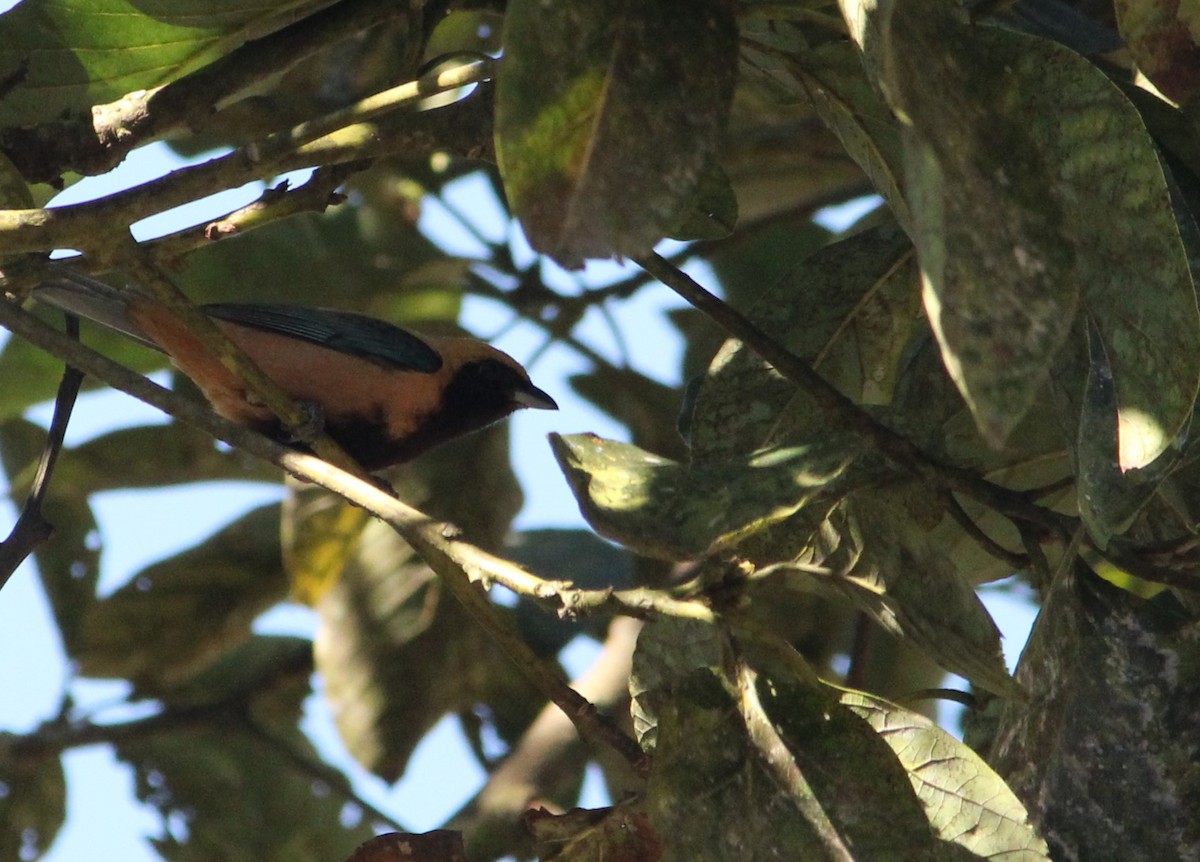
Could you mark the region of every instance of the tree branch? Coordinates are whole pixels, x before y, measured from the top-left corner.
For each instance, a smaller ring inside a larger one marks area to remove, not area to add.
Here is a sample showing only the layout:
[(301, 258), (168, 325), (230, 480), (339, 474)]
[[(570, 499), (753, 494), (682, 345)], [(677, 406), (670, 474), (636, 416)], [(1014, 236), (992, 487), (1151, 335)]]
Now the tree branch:
[[(371, 121), (437, 93), (451, 91), (488, 80), (492, 73), (491, 61), (473, 60), (375, 94), (346, 108), (200, 164), (182, 168), (138, 186), (93, 201), (50, 209), (0, 210), (0, 255), (47, 252), (60, 248), (78, 249), (99, 263), (110, 261), (110, 248), (123, 242), (130, 224), (157, 213), (228, 188), (297, 168), (359, 160), (394, 152), (408, 144), (417, 144), (406, 155), (454, 148), (456, 144), (474, 155), (486, 151), (486, 143), (476, 139), (464, 141), (461, 130), (440, 141), (434, 136), (463, 118), (457, 104), (428, 112), (439, 117), (421, 122), (410, 117), (400, 130)], [(478, 116), (465, 116), (465, 127), (474, 135), (481, 130)]]

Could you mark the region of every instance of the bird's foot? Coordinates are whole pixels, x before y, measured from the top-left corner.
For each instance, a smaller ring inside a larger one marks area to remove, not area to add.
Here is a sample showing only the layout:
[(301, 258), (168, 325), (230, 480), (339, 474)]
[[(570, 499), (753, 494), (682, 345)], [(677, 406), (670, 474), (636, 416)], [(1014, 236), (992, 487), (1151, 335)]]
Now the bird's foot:
[(285, 429), (285, 443), (309, 446), (316, 441), (324, 431), (325, 421), (324, 411), (318, 403), (307, 401), (298, 401), (297, 405), (302, 413), (303, 419), (300, 425)]

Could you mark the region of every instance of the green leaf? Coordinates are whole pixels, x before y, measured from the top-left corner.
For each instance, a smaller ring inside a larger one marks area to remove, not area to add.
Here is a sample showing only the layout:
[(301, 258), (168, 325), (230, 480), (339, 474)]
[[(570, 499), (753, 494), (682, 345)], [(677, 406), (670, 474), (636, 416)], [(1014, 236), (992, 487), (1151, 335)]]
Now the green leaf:
[[(391, 528), (372, 519), (365, 524), (349, 557), (329, 560), (341, 569), (340, 576), (316, 604), (320, 625), (316, 640), (316, 659), (343, 743), (363, 767), (391, 781), (403, 774), (407, 759), (428, 730), (443, 716), (485, 704), (495, 731), (505, 740), (513, 743), (533, 718), (541, 702), (512, 661), (502, 654)], [(521, 494), (509, 461), (508, 433), (502, 424), (443, 446), (388, 474), (401, 499), (435, 519), (455, 523), (469, 542), (498, 551), (521, 505)], [(299, 517), (290, 529), (293, 535), (321, 525)], [(471, 493), (463, 493), (463, 464), (471, 464)], [(290, 552), (299, 556), (315, 548), (311, 540)]]
[(55, 482), (60, 488), (66, 486), (81, 494), (115, 489), (159, 487), (169, 485), (218, 480), (278, 482), (279, 470), (259, 460), (219, 448), (210, 434), (183, 423), (172, 422), (166, 425), (146, 425), (121, 429), (95, 438), (70, 450), (56, 468)]
[(822, 121), (838, 138), (847, 153), (862, 170), (876, 191), (885, 199), (900, 225), (909, 226), (912, 220), (904, 194), (904, 157), (900, 125), (867, 76), (858, 51), (850, 41), (837, 41), (814, 48), (809, 46), (798, 27), (781, 22), (758, 21), (744, 28), (745, 45), (743, 52), (750, 69), (757, 69), (810, 103)]
[[(43, 505), (43, 515), (55, 529), (50, 540), (38, 546), (34, 554), (39, 578), (50, 604), (67, 654), (74, 658), (81, 644), (81, 628), (95, 601), (95, 591), (99, 576), (99, 528), (85, 492), (52, 482)], [(0, 458), (15, 494), (27, 494), (38, 459), (46, 440), (46, 430), (23, 420), (13, 420), (0, 425)]]
[[(897, 225), (889, 224), (861, 232), (816, 252), (763, 294), (745, 313), (761, 329), (807, 361), (854, 400), (877, 404), (889, 402), (902, 351), (921, 319), (911, 243)], [(717, 355), (697, 396), (691, 432), (692, 453), (695, 460), (721, 459), (768, 447), (793, 444), (829, 432), (824, 415), (807, 396), (738, 341), (730, 339)]]
[(717, 138), (730, 102), (736, 70), (737, 31), (728, 0), (660, 0), (654, 3), (602, 0), (585, 4), (515, 0), (507, 5), (504, 34), (505, 54), (497, 81), (496, 151), (508, 198), (534, 248), (575, 269), (587, 258), (644, 254), (678, 223), (697, 191), (706, 165), (716, 154)]
[(738, 209), (737, 198), (728, 177), (717, 162), (713, 161), (702, 171), (695, 192), (684, 208), (681, 221), (667, 232), (668, 237), (682, 241), (722, 239), (730, 235), (737, 223)]
[(0, 209), (22, 209), (33, 208), (35, 204), (29, 188), (21, 174), (4, 153), (0, 152)]
[[(823, 836), (825, 845), (852, 849), (857, 858), (877, 860), (943, 860), (942, 849), (929, 830), (925, 817), (891, 751), (865, 723), (837, 703), (823, 686), (797, 683), (787, 671), (767, 674), (741, 668), (738, 689), (742, 719), (760, 757), (772, 763), (771, 773), (777, 785), (791, 796), (814, 832)], [(836, 852), (822, 858), (837, 858)]]
[(286, 596), (286, 583), (280, 567), (279, 505), (271, 504), (254, 510), (194, 547), (144, 569), (112, 595), (94, 604), (84, 617), (76, 657), (83, 676), (130, 679), (146, 695), (179, 683), (250, 637), (250, 625), (259, 614)]
[(670, 708), (672, 687), (697, 670), (708, 669), (715, 671), (724, 664), (724, 645), (714, 627), (704, 623), (673, 618), (660, 618), (647, 623), (639, 634), (632, 661), (629, 686), (631, 701), (630, 711), (639, 744), (648, 752), (654, 753), (657, 744), (659, 715), (662, 710)]
[(414, 749), (431, 727), (447, 713), (469, 710), (485, 701), (502, 736), (511, 741), (532, 718), (541, 701), (512, 662), (502, 654), (455, 600), (446, 595), (434, 573), (410, 555), (412, 551), (386, 526), (373, 520), (362, 533), (358, 548), (341, 577), (316, 604), (321, 621), (315, 643), (316, 665), (325, 681), (325, 694), (334, 712), (337, 729), (349, 752), (364, 768), (390, 782), (401, 776)]
[(148, 8), (126, 0), (29, 0), (0, 16), (0, 79), (16, 81), (0, 103), (0, 127), (31, 126), (58, 118), (65, 112), (79, 112), (138, 90), (151, 90), (197, 69), (252, 39), (284, 25), (288, 14), (318, 8), (322, 4), (297, 0), (276, 0), (263, 4), (237, 4), (207, 0), (160, 0)]
[(60, 753), (47, 746), (29, 746), (23, 751), (18, 749), (21, 738), (14, 734), (0, 733), (0, 859), (34, 862), (48, 851), (66, 820), (66, 782)]
[(1028, 409), (1071, 325), (1081, 290), (1074, 274), (1074, 236), (1060, 196), (1053, 194), (1058, 171), (1037, 120), (1059, 124), (1059, 115), (1038, 113), (1038, 92), (1047, 92), (1045, 63), (1055, 67), (1053, 52), (1037, 50), (1042, 43), (961, 24), (940, 0), (930, 0), (916, 15), (904, 4), (897, 6), (889, 36), (886, 86), (913, 129), (906, 140), (909, 204), (914, 216), (914, 237), (920, 256), (926, 309), (941, 345), (946, 365), (972, 409), (984, 437), (998, 447)]
[(927, 491), (912, 483), (906, 488), (871, 489), (855, 496), (843, 505), (848, 517), (841, 527), (847, 561), (841, 564), (845, 573), (832, 580), (854, 603), (872, 615), (881, 626), (925, 651), (943, 667), (988, 690), (1005, 695), (1017, 693), (1017, 686), (1006, 670), (998, 629), (969, 582), (958, 573), (952, 560), (933, 544), (920, 522), (931, 513), (940, 520), (939, 506)]
[(1050, 859), (1048, 847), (1031, 825), (1025, 808), (1000, 777), (968, 746), (960, 742), (927, 718), (861, 692), (846, 692), (841, 697), (841, 703), (869, 723), (894, 752), (906, 772), (936, 834), (943, 839), (959, 845), (981, 857), (1002, 862), (1031, 862)]
[(163, 720), (174, 714), (181, 719), (171, 733), (124, 734), (115, 744), (118, 756), (134, 767), (137, 797), (159, 812), (163, 825), (161, 836), (150, 840), (163, 858), (180, 862), (199, 862), (216, 858), (238, 862), (278, 859), (318, 862), (343, 858), (374, 833), (360, 811), (347, 807), (348, 782), (331, 770), (322, 770), (319, 780), (305, 763), (319, 762), (315, 751), (298, 727), (303, 702), (310, 692), (311, 665), (299, 639), (259, 637), (237, 648), (223, 667), (180, 690), (180, 703), (167, 702)]
[(1144, 467), (1161, 454), (1188, 419), (1200, 384), (1200, 322), (1188, 258), (1158, 153), (1137, 111), (1101, 70), (1062, 45), (1003, 29), (967, 25), (939, 0), (897, 4), (886, 30), (882, 85), (913, 129), (907, 139), (909, 189), (924, 280), (926, 305), (950, 372), (969, 403), (984, 436), (995, 445), (1005, 440), (1028, 408), (1074, 323), (1078, 303), (1083, 299), (1106, 341), (1118, 400), (1119, 463), (1122, 470)]
[(790, 516), (822, 495), (845, 493), (830, 487), (856, 455), (856, 447), (837, 437), (811, 445), (761, 452), (745, 459), (711, 463), (691, 468), (649, 453), (634, 446), (589, 435), (560, 436), (551, 434), (551, 446), (587, 521), (600, 534), (646, 555), (671, 559), (694, 558), (732, 548), (750, 536)]
[(838, 706), (827, 693), (778, 678), (766, 679), (747, 674), (735, 698), (712, 670), (700, 669), (676, 676), (661, 701), (657, 744), (652, 770), (641, 806), (667, 850), (665, 858), (720, 861), (731, 858), (731, 847), (738, 859), (839, 859), (834, 847), (854, 848), (853, 858), (877, 860), (936, 860), (942, 858), (904, 775), (891, 753), (865, 723)]

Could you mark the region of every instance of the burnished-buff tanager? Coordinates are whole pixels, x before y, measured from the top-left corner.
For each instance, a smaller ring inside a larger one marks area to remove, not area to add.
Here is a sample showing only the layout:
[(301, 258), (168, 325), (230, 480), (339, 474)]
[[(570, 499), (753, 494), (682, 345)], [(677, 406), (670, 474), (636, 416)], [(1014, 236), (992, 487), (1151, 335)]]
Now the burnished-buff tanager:
[[(314, 412), (322, 429), (368, 471), (403, 462), (438, 444), (485, 427), (522, 408), (557, 409), (554, 399), (532, 384), (525, 370), (506, 354), (474, 338), (420, 335), (376, 318), (354, 313), (277, 304), (219, 304), (203, 305), (202, 310), (282, 391)], [(167, 354), (176, 366), (196, 383), (218, 414), (286, 443), (295, 438), (267, 408), (249, 396), (244, 385), (160, 303), (134, 290), (116, 288), (63, 268), (33, 293), (35, 299), (108, 326)]]

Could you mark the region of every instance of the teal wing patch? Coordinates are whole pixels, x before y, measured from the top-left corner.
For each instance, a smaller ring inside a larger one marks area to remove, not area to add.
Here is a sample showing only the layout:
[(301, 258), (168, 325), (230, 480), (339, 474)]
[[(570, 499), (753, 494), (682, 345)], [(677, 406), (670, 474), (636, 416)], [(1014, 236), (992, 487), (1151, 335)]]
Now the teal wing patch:
[(356, 313), (274, 304), (248, 304), (220, 303), (203, 306), (209, 316), (235, 324), (299, 339), (346, 354), (360, 357), (386, 367), (421, 373), (434, 373), (442, 367), (442, 357), (418, 336), (388, 322)]

